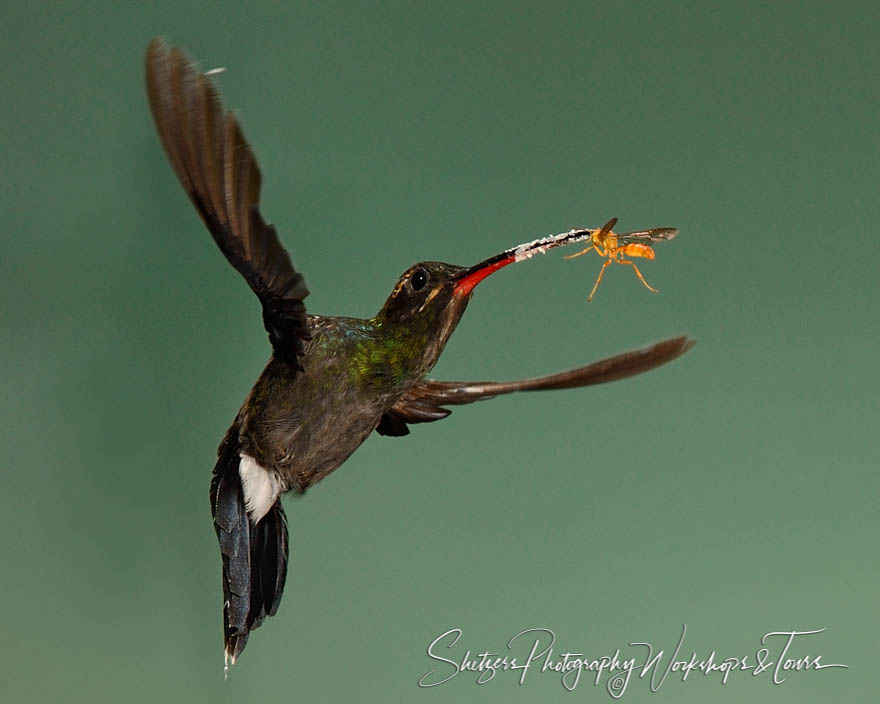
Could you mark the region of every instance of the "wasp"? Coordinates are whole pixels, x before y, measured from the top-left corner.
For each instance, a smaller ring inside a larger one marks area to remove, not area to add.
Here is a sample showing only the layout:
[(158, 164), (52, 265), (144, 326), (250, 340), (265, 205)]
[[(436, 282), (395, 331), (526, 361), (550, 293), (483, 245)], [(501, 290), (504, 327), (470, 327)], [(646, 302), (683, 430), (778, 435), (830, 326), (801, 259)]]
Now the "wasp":
[(608, 265), (613, 262), (632, 266), (635, 273), (644, 286), (654, 293), (659, 292), (649, 285), (635, 263), (625, 257), (655, 259), (655, 253), (650, 243), (673, 239), (679, 232), (674, 228), (658, 228), (618, 234), (611, 231), (617, 222), (617, 218), (613, 218), (600, 229), (591, 232), (590, 246), (579, 252), (565, 257), (571, 259), (595, 250), (598, 255), (606, 259), (601, 268), (599, 275), (587, 300), (590, 303), (599, 286)]

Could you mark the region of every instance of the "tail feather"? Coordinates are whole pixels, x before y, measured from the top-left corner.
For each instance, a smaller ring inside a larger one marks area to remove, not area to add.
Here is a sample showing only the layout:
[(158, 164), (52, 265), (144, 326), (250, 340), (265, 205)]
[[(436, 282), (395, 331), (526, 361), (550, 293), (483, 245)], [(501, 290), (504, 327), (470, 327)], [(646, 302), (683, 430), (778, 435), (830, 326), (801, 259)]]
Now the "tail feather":
[(244, 649), (251, 631), (260, 626), (266, 617), (277, 613), (285, 583), (288, 557), (288, 536), (286, 518), (279, 499), (255, 526), (248, 518), (238, 469), (240, 460), (237, 425), (232, 425), (218, 451), (218, 460), (213, 472), (210, 493), (213, 518), (223, 562), (224, 634), (226, 658), (234, 663)]

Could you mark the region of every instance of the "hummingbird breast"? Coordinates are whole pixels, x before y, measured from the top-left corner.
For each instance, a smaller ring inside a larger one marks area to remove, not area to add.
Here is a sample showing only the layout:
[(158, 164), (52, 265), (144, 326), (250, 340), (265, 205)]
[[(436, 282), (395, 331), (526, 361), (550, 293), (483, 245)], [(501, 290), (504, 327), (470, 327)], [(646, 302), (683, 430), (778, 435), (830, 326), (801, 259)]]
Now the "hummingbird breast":
[(283, 359), (271, 358), (241, 409), (238, 417), (241, 453), (251, 458), (268, 473), (280, 479), (282, 491), (291, 490), (300, 493), (341, 465), (377, 426), (383, 413), (427, 372), (418, 349), (420, 340), (390, 335), (373, 321), (310, 315), (312, 339), (307, 343), (302, 361), (304, 371), (293, 370)]

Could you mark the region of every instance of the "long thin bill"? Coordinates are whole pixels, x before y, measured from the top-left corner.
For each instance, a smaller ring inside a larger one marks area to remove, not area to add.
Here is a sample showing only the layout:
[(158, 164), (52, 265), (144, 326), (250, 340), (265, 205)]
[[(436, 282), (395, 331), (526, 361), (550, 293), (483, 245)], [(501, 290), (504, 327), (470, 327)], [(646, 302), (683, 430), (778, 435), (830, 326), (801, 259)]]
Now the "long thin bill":
[(478, 283), (496, 271), (511, 263), (518, 262), (528, 259), (537, 254), (543, 254), (553, 248), (584, 241), (590, 239), (596, 229), (573, 229), (567, 232), (546, 237), (518, 245), (481, 262), (467, 269), (458, 279), (454, 291), (456, 295), (468, 295)]

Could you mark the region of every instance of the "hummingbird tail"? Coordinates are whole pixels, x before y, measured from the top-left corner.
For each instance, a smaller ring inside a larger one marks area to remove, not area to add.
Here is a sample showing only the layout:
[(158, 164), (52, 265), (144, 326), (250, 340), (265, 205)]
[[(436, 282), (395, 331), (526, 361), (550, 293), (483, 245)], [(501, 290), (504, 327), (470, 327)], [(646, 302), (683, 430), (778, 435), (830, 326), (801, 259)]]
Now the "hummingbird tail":
[(210, 491), (212, 512), (223, 561), (224, 627), (225, 657), (233, 664), (244, 649), (251, 631), (260, 626), (265, 618), (276, 613), (280, 602), (286, 578), (288, 555), (288, 533), (285, 515), (279, 498), (255, 525), (248, 517), (239, 470), (240, 459), (238, 438), (239, 428), (235, 423), (229, 430), (218, 451), (218, 460), (213, 472)]

